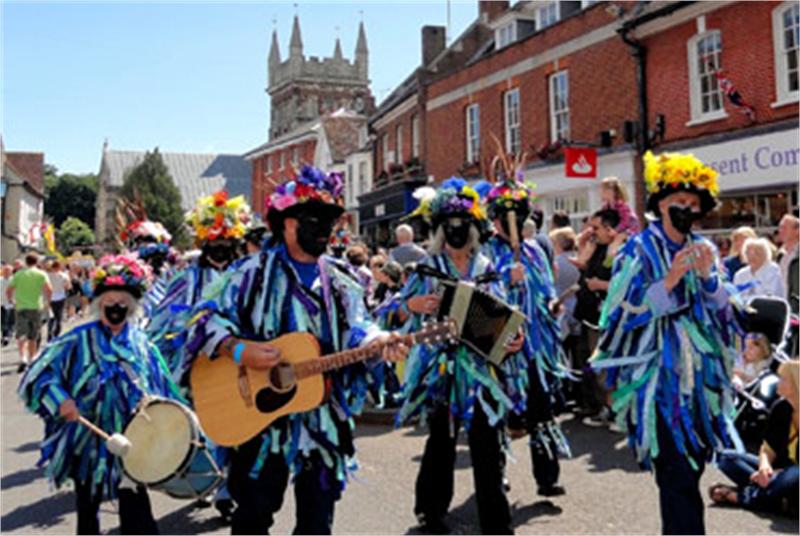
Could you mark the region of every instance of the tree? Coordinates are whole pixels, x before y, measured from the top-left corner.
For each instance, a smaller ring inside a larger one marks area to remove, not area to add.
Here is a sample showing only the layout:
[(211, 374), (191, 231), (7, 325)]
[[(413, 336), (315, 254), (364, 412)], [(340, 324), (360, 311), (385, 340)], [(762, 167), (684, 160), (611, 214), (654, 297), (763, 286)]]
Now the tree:
[(56, 233), (56, 241), (58, 249), (63, 254), (68, 255), (76, 249), (83, 247), (95, 245), (95, 236), (91, 228), (83, 221), (75, 217), (70, 216), (65, 220)]
[(95, 223), (95, 210), (97, 194), (97, 176), (92, 174), (78, 175), (66, 173), (56, 176), (57, 170), (51, 165), (49, 171), (46, 167), (45, 182), (45, 192), (46, 196), (44, 207), (45, 214), (58, 228), (70, 217), (76, 217), (93, 228)]
[(137, 166), (125, 177), (121, 191), (121, 195), (131, 201), (135, 201), (138, 194), (150, 220), (161, 222), (172, 235), (174, 244), (180, 247), (188, 245), (188, 238), (185, 227), (180, 192), (174, 182), (157, 148), (152, 152), (147, 152), (142, 162)]

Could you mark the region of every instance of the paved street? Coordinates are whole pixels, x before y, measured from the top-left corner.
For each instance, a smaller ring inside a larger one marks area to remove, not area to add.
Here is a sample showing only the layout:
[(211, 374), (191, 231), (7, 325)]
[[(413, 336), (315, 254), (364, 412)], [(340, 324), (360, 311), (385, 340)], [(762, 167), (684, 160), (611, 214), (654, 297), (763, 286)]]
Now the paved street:
[[(512, 447), (517, 460), (509, 465), (514, 521), (519, 534), (654, 534), (660, 530), (654, 481), (650, 475), (638, 471), (622, 438), (603, 429), (590, 429), (568, 418), (564, 423), (565, 432), (571, 440), (574, 458), (562, 463), (562, 480), (568, 490), (567, 496), (546, 500), (534, 495), (529, 458), (524, 440), (517, 440)], [(0, 380), (2, 387), (2, 486), (0, 530), (11, 533), (44, 534), (72, 534), (75, 528), (74, 497), (70, 491), (55, 492), (49, 488), (41, 470), (35, 467), (42, 430), (41, 422), (22, 408), (15, 394), (18, 380), (16, 352), (10, 346), (3, 349), (0, 365)], [(340, 533), (383, 534), (416, 534), (412, 511), (414, 482), (425, 437), (414, 429), (393, 430), (387, 426), (364, 425), (359, 428), (357, 443), (361, 468), (356, 481), (351, 482), (337, 508), (334, 531)], [(190, 534), (199, 533), (227, 533), (228, 529), (220, 524), (212, 510), (198, 510), (191, 503), (177, 501), (157, 493), (150, 493), (162, 533)], [(799, 533), (797, 520), (754, 514), (738, 510), (709, 507), (705, 516), (709, 534), (736, 534)], [(455, 533), (479, 533), (468, 451), (463, 441), (458, 451), (455, 495), (448, 520)], [(289, 492), (284, 507), (278, 516), (274, 533), (291, 533), (294, 505)], [(113, 503), (106, 503), (102, 508), (101, 526), (105, 532), (118, 533), (118, 520)], [(715, 469), (708, 469), (703, 480), (703, 489), (721, 477)]]

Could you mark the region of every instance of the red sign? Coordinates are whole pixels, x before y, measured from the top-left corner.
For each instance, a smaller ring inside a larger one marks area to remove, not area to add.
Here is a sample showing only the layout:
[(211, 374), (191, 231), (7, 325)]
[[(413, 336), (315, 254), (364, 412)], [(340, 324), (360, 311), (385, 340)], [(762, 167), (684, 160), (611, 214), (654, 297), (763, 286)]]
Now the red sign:
[(565, 176), (568, 178), (587, 178), (592, 179), (597, 177), (597, 150), (590, 148), (573, 148), (569, 147), (564, 150), (565, 158)]

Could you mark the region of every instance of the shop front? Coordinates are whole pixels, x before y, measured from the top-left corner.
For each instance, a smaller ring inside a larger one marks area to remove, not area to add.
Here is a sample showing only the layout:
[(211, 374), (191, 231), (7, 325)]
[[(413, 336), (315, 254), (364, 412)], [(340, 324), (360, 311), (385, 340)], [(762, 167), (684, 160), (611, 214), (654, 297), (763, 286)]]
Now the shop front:
[(635, 170), (634, 165), (635, 151), (628, 149), (598, 154), (596, 168), (593, 178), (568, 178), (564, 161), (547, 165), (535, 164), (525, 170), (525, 180), (536, 185), (535, 191), (539, 200), (538, 205), (545, 215), (545, 223), (549, 221), (551, 215), (557, 211), (563, 211), (570, 215), (572, 227), (577, 230), (581, 228), (582, 220), (601, 207), (599, 182), (606, 177), (616, 177), (623, 183), (631, 199), (635, 194)]
[(798, 208), (798, 182), (800, 178), (800, 168), (797, 163), (800, 153), (799, 130), (795, 128), (744, 137), (723, 142), (696, 146), (683, 150), (692, 153), (718, 171), (720, 191), (718, 208), (703, 221), (703, 229), (712, 234), (728, 233), (734, 228), (745, 225), (753, 227), (760, 235), (774, 232), (782, 216)]
[[(415, 189), (427, 183), (427, 177), (413, 177), (393, 182), (387, 185), (369, 192), (358, 197), (359, 205), (359, 234), (366, 244), (372, 248), (387, 247), (394, 243), (394, 228), (401, 223), (401, 219), (414, 210), (419, 202), (412, 196)], [(417, 233), (423, 230), (416, 228)]]

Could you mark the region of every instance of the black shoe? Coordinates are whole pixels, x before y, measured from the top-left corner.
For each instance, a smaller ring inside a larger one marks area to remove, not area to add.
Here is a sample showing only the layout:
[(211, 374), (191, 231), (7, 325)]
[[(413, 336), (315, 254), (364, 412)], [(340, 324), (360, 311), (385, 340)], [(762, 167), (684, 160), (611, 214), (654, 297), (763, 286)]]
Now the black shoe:
[(232, 517), (235, 507), (234, 503), (232, 499), (221, 499), (214, 502), (214, 506), (219, 513), (222, 520), (225, 525), (230, 525), (232, 521)]
[(552, 497), (564, 495), (567, 493), (564, 487), (556, 484), (556, 485), (549, 486), (539, 487), (537, 491), (538, 495), (546, 497)]
[(22, 373), (26, 370), (27, 366), (27, 364), (25, 363), (20, 363), (17, 370), (18, 373)]
[(429, 520), (424, 517), (426, 516), (420, 516), (420, 530), (423, 534), (436, 535), (443, 535), (450, 534), (450, 528), (444, 523), (443, 519), (436, 517)]

